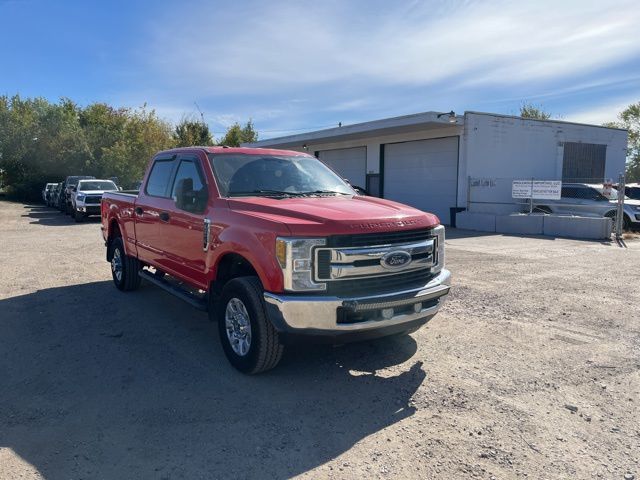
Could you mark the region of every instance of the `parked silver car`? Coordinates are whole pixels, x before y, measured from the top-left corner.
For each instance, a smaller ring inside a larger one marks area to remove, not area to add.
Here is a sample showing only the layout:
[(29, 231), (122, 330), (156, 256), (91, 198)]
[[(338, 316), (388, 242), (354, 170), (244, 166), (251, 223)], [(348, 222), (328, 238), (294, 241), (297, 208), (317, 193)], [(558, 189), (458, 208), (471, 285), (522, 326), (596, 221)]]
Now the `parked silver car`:
[(51, 201), (52, 193), (57, 185), (57, 183), (47, 183), (42, 191), (42, 198), (45, 204), (49, 206), (51, 205)]
[[(534, 200), (534, 211), (551, 214), (615, 218), (617, 206), (618, 191), (614, 189), (605, 190), (604, 185), (580, 183), (566, 183), (562, 185), (561, 200)], [(640, 201), (629, 199), (625, 196), (623, 225), (625, 229), (640, 228)]]

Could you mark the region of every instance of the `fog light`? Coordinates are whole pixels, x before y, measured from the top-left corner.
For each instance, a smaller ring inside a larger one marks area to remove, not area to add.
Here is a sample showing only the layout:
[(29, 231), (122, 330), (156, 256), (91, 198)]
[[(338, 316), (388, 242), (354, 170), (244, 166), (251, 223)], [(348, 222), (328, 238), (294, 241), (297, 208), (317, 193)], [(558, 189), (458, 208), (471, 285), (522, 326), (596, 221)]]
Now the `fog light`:
[(381, 313), (383, 318), (386, 319), (390, 319), (393, 317), (394, 313), (394, 309), (392, 308), (385, 308), (387, 309), (382, 309)]
[(415, 303), (413, 307), (415, 313), (419, 313), (422, 309), (422, 303)]

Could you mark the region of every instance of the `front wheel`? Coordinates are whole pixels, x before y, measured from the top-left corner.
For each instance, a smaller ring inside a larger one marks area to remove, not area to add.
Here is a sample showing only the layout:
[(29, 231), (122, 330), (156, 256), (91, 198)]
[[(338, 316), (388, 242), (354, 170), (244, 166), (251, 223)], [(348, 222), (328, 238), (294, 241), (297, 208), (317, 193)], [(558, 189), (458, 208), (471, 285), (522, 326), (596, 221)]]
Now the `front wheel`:
[(74, 211), (74, 220), (78, 223), (82, 222), (84, 219), (84, 213), (81, 212), (76, 209)]
[[(605, 214), (605, 217), (611, 218), (612, 220), (612, 231), (615, 232), (616, 228), (617, 217), (617, 213), (616, 211), (612, 211)], [(629, 231), (631, 228), (631, 221), (627, 214), (625, 213), (624, 212), (623, 217), (622, 227), (624, 231)]]
[(217, 303), (217, 314), (219, 335), (226, 357), (233, 366), (240, 371), (247, 374), (255, 374), (274, 368), (280, 360), (283, 352), (283, 348), (277, 332), (266, 315), (262, 285), (257, 277), (240, 277), (230, 281), (224, 286), (220, 299)]
[(111, 260), (111, 270), (114, 283), (117, 288), (122, 291), (130, 291), (138, 289), (141, 282), (141, 278), (138, 273), (140, 269), (140, 263), (137, 258), (126, 255), (121, 237), (117, 237), (109, 244), (112, 250), (110, 254)]

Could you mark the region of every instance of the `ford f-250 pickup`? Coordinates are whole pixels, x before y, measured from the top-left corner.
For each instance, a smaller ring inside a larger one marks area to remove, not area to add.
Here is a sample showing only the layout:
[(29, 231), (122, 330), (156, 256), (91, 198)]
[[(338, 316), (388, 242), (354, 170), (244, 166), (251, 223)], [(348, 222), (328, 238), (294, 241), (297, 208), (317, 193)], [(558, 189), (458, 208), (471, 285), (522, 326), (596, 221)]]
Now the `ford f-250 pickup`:
[(444, 229), (436, 216), (389, 200), (359, 195), (344, 179), (315, 157), (295, 151), (217, 147), (171, 149), (157, 154), (150, 163), (138, 194), (106, 192), (101, 202), (102, 230), (114, 283), (122, 291), (136, 290), (143, 278), (207, 312), (217, 323), (223, 349), (230, 363), (244, 373), (257, 373), (275, 367), (287, 343), (304, 337), (340, 343), (414, 331), (434, 317), (450, 287), (450, 273), (444, 267)]

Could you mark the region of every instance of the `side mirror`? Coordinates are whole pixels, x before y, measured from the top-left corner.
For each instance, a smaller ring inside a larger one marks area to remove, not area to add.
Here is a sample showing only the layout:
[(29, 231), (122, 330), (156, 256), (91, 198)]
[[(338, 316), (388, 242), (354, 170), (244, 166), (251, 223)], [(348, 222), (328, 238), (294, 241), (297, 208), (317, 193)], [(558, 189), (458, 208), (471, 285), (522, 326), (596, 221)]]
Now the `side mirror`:
[(123, 191), (123, 189), (120, 185), (118, 188), (119, 191)]
[(365, 188), (356, 185), (352, 185), (352, 187), (359, 195), (368, 196), (369, 196), (369, 194)]
[(199, 213), (204, 211), (208, 197), (206, 187), (198, 191), (193, 191), (193, 178), (186, 178), (178, 181), (175, 191), (175, 201), (176, 207), (189, 212)]
[(73, 186), (72, 188), (71, 186), (71, 191), (74, 192), (78, 191), (77, 190), (77, 186)]

